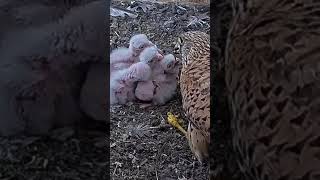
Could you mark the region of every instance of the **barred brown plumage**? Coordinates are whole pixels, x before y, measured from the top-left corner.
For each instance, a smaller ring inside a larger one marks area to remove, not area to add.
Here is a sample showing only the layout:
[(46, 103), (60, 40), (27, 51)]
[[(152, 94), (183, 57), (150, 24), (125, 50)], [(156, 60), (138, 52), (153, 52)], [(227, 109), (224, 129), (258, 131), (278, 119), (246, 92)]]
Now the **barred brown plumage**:
[(234, 4), (235, 15), (228, 39), (226, 51), (226, 80), (233, 117), (232, 122), (233, 128), (233, 144), (239, 156), (239, 164), (247, 176), (257, 180), (289, 180), (296, 179), (315, 180), (320, 178), (320, 125), (320, 66), (319, 57), (320, 25), (319, 21), (320, 13), (320, 3), (315, 1), (286, 1), (274, 0), (268, 1), (256, 0), (240, 1)]
[(196, 31), (192, 31), (181, 34), (174, 49), (180, 52), (182, 63), (182, 67), (180, 77), (180, 89), (181, 91), (183, 108), (189, 121), (187, 136), (190, 148), (200, 162), (203, 162), (208, 156), (208, 147), (210, 140), (210, 134), (209, 130), (210, 126), (210, 36), (204, 32)]

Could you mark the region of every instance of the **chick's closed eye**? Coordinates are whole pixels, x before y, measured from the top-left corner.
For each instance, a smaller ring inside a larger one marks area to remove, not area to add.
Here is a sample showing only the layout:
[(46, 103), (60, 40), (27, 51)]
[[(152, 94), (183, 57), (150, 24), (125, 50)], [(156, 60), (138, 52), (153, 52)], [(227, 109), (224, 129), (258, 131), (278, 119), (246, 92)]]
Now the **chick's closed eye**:
[(143, 49), (145, 46), (144, 45), (140, 45), (139, 48), (139, 49)]

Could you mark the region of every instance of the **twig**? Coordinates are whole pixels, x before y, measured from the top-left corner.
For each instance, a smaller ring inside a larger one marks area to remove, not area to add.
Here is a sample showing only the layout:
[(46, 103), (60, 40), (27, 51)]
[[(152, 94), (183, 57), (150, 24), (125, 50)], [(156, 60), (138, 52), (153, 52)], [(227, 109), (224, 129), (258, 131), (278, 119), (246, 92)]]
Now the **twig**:
[(119, 162), (115, 162), (116, 166), (113, 172), (113, 175), (115, 175), (117, 168), (119, 165), (121, 168), (122, 164)]
[(115, 31), (115, 34), (119, 37), (121, 36)]
[(171, 127), (171, 125), (167, 124), (160, 124), (159, 126), (149, 127), (149, 129), (158, 129), (167, 127)]
[(159, 180), (158, 177), (157, 170), (155, 170), (156, 175), (156, 179)]
[(113, 172), (113, 175), (115, 175), (118, 165), (116, 162), (116, 166)]

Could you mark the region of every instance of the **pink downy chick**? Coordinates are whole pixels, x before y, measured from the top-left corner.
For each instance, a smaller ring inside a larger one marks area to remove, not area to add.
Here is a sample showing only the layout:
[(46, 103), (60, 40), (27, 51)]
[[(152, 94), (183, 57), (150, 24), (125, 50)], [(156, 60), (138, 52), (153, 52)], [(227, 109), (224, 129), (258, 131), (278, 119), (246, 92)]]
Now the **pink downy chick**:
[(163, 68), (166, 73), (178, 73), (179, 71), (179, 66), (178, 62), (179, 63), (174, 56), (175, 55), (170, 54), (166, 54), (168, 55), (165, 55), (163, 59), (160, 62), (161, 67)]
[(149, 40), (145, 34), (138, 34), (133, 36), (132, 36), (129, 42), (129, 49), (133, 54), (133, 56), (137, 58), (136, 61), (139, 61), (138, 56), (139, 58), (140, 53), (146, 48), (152, 46), (154, 46), (154, 43), (153, 43)]
[[(153, 84), (152, 80), (148, 80), (150, 81), (138, 82), (137, 86), (135, 90), (135, 95), (137, 99), (144, 101), (151, 101), (153, 97), (155, 87)], [(140, 58), (140, 62), (148, 64), (151, 67), (161, 59), (163, 59), (163, 55), (159, 53), (159, 51), (157, 47), (156, 46), (152, 46), (147, 48), (142, 51), (139, 57)]]
[(110, 55), (110, 71), (111, 73), (115, 71), (125, 69), (130, 67), (134, 62), (134, 57), (128, 48), (122, 47), (121, 47), (112, 51)]
[(155, 46), (151, 46), (146, 48), (140, 53), (139, 58), (140, 62), (143, 62), (151, 66), (156, 63), (163, 59), (164, 57), (161, 53), (161, 52), (157, 47), (157, 46), (153, 45)]
[(152, 101), (154, 94), (155, 86), (152, 81), (141, 81), (143, 82), (138, 82), (137, 86), (135, 90), (135, 94), (136, 98), (142, 101)]
[(177, 86), (177, 78), (179, 71), (180, 67), (174, 56), (171, 54), (169, 54), (164, 56), (164, 57), (160, 62), (161, 67), (164, 69), (164, 73), (158, 74), (153, 74), (154, 79), (153, 80), (155, 87), (154, 98), (153, 96), (152, 103), (155, 105), (162, 105), (166, 103), (174, 96)]
[(132, 65), (127, 69), (116, 71), (110, 80), (110, 104), (124, 104), (130, 101), (133, 101), (135, 97), (133, 96), (134, 92), (135, 82), (140, 81), (145, 81), (149, 79), (151, 75), (151, 68), (147, 64), (140, 62), (139, 62)]
[(130, 38), (129, 44), (129, 48), (121, 47), (116, 49), (111, 52), (110, 57), (110, 72), (113, 72), (117, 70), (120, 70), (128, 68), (134, 63), (139, 61), (139, 56), (142, 51), (147, 47), (155, 45), (150, 41), (149, 41), (146, 35), (142, 34), (138, 34)]

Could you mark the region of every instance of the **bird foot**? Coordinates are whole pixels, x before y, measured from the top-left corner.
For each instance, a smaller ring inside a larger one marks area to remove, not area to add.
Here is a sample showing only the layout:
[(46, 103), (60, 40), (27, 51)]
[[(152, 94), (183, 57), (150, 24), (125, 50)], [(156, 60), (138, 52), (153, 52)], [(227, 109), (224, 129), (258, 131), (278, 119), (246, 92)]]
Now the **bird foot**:
[(185, 131), (179, 123), (179, 121), (177, 117), (175, 116), (170, 112), (167, 113), (168, 119), (167, 117), (169, 124), (170, 124), (178, 129), (185, 135), (187, 134), (186, 129)]

